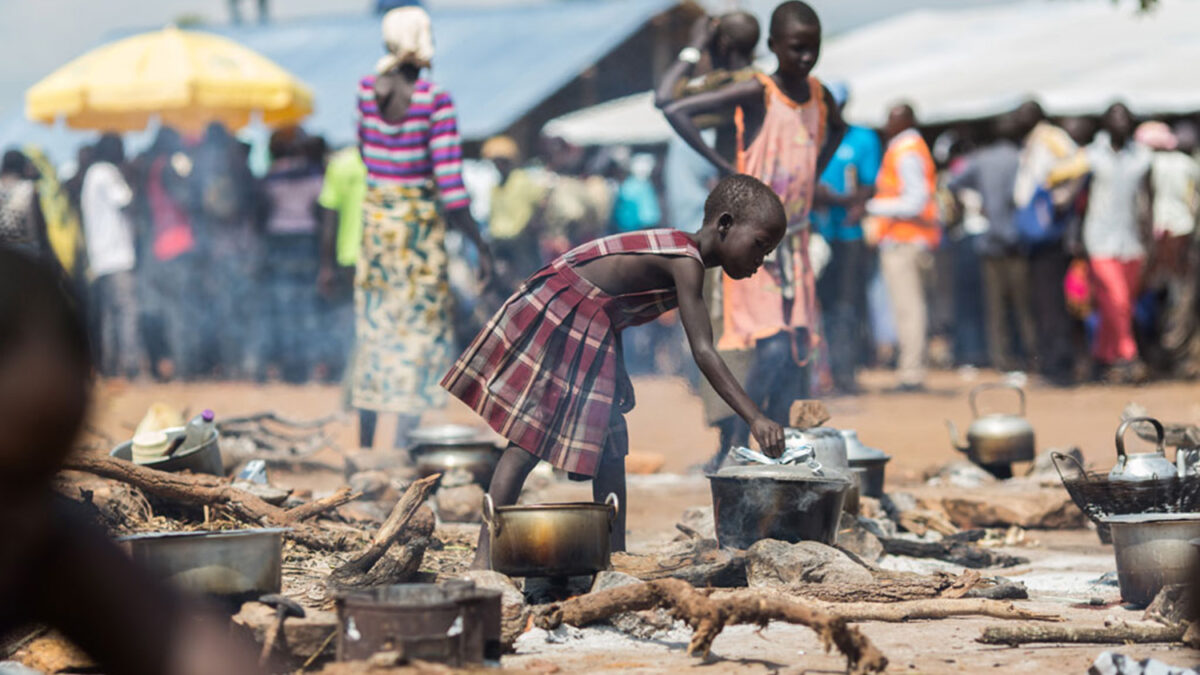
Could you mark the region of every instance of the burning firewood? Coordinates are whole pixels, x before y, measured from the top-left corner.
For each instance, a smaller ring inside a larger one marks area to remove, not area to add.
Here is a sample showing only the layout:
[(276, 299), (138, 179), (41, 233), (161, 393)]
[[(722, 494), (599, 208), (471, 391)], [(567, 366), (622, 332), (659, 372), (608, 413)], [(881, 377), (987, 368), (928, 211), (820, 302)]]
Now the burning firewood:
[(811, 627), (819, 636), (827, 650), (835, 645), (846, 657), (850, 673), (881, 672), (887, 667), (887, 659), (863, 634), (840, 618), (812, 605), (775, 595), (749, 591), (733, 592), (716, 599), (681, 580), (661, 579), (640, 584), (618, 587), (574, 598), (540, 608), (534, 620), (540, 628), (551, 630), (564, 623), (581, 626), (600, 621), (621, 613), (663, 607), (694, 630), (687, 653), (708, 656), (713, 641), (726, 625), (749, 623), (765, 626), (771, 619)]

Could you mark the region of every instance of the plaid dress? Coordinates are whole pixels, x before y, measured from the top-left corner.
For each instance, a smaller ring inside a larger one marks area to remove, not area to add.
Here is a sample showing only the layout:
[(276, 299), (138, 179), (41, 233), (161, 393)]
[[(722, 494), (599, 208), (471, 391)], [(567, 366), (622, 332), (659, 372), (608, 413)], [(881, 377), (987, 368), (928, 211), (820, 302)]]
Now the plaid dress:
[(625, 371), (620, 343), (620, 330), (652, 320), (678, 305), (675, 288), (611, 296), (581, 277), (574, 268), (600, 256), (620, 254), (648, 254), (692, 257), (702, 264), (698, 249), (686, 234), (668, 228), (627, 233), (599, 239), (573, 249), (530, 277), (493, 317), (444, 378), (441, 385), (480, 414), (493, 429), (519, 447), (573, 474), (594, 477), (602, 452), (626, 455), (629, 441), (622, 413), (633, 409), (633, 388)]

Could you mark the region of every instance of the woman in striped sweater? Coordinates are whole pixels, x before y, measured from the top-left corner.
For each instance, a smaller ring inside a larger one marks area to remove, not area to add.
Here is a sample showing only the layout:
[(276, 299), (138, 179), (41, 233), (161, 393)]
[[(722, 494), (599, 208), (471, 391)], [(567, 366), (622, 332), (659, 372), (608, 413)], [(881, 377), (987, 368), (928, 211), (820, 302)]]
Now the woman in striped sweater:
[(358, 95), (360, 149), (368, 171), (367, 192), (363, 207), (363, 244), (357, 267), (355, 296), (357, 342), (351, 400), (360, 415), (360, 446), (368, 450), (373, 444), (378, 412), (399, 414), (395, 447), (405, 447), (408, 433), (419, 423), (421, 410), (442, 404), (444, 395), (437, 382), (454, 361), (445, 243), (445, 225), (458, 228), (480, 249), (480, 276), (490, 277), (491, 259), (468, 209), (470, 203), (461, 176), (461, 146), (453, 100), (443, 88), (420, 75), (430, 64), (433, 52), (430, 18), (421, 8), (407, 7), (390, 11), (382, 21), (382, 33), (389, 53), (376, 65), (377, 74), (361, 79)]

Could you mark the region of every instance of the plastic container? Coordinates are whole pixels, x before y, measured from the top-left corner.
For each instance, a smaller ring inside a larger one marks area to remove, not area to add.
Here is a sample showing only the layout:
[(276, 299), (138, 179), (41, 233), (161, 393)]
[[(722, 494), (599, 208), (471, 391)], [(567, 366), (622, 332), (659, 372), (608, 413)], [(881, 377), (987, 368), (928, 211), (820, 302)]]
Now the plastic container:
[(206, 409), (200, 414), (190, 420), (185, 427), (185, 438), (178, 452), (186, 452), (201, 447), (212, 437), (215, 430), (213, 411)]

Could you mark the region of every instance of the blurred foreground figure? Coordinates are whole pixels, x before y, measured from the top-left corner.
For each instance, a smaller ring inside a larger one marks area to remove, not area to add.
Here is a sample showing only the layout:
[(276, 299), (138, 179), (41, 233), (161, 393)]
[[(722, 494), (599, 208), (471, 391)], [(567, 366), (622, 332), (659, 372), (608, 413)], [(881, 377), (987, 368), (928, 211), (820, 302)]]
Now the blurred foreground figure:
[(256, 673), (251, 655), (230, 641), (216, 618), (191, 614), (181, 599), (143, 574), (107, 537), (53, 494), (51, 480), (71, 447), (86, 415), (91, 364), (83, 324), (54, 274), (45, 266), (16, 251), (0, 247), (0, 526), (5, 534), (5, 544), (0, 549), (0, 636), (27, 623), (41, 622), (59, 630), (94, 658), (105, 672), (135, 675), (229, 673)]

